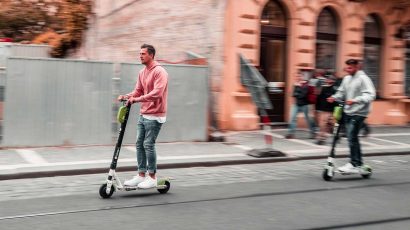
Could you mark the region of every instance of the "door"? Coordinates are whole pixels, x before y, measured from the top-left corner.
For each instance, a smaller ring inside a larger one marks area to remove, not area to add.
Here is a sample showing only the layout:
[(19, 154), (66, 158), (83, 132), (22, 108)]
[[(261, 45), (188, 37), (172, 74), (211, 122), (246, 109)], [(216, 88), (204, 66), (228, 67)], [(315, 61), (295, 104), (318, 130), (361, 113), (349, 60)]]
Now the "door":
[(284, 122), (285, 107), (284, 105), (285, 101), (286, 69), (286, 58), (287, 22), (287, 16), (285, 8), (281, 3), (281, 1), (273, 0), (269, 0), (266, 4), (262, 12), (261, 19), (261, 36), (260, 59), (260, 73), (264, 76), (268, 83), (267, 92), (274, 108), (268, 111), (268, 114), (271, 122)]
[(266, 36), (261, 38), (261, 48), (260, 71), (263, 76), (264, 76), (268, 83), (267, 91), (270, 99), (274, 108), (272, 110), (268, 110), (268, 114), (271, 122), (284, 122), (285, 96), (285, 64), (286, 41), (276, 38), (268, 37)]

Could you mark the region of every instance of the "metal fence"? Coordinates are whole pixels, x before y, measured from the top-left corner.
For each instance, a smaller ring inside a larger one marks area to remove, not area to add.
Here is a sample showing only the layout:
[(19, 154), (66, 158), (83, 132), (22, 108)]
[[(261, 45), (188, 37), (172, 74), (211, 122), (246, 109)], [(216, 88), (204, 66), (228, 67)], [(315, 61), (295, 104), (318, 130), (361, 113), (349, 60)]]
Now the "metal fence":
[[(162, 142), (183, 141), (203, 141), (207, 140), (208, 115), (208, 103), (209, 97), (207, 68), (187, 65), (163, 65), (167, 71), (169, 76), (168, 95), (167, 121), (162, 127), (158, 140)], [(134, 88), (138, 73), (143, 67), (141, 64), (127, 64), (121, 64), (121, 71), (120, 80), (121, 78), (120, 90), (121, 94), (131, 92)], [(136, 137), (136, 124), (139, 107), (134, 105), (129, 121), (128, 128), (126, 132), (124, 142), (127, 143), (135, 143)]]
[(32, 57), (49, 57), (49, 53), (50, 47), (46, 45), (19, 44), (6, 42), (7, 43), (0, 43), (0, 140), (4, 139), (3, 138), (3, 121), (4, 95), (5, 95), (4, 91), (6, 83), (6, 75), (7, 67), (6, 69), (7, 62), (7, 58), (11, 56)]
[(113, 63), (92, 62), (46, 59), (34, 59), (10, 58), (7, 67), (7, 78), (4, 115), (4, 121), (3, 146), (37, 146), (71, 144), (92, 144), (109, 143), (111, 139), (111, 130), (109, 125), (111, 121), (111, 83), (113, 76)]
[[(134, 87), (138, 72), (144, 66), (137, 64), (127, 63), (116, 65), (114, 63), (51, 59), (20, 58), (12, 57), (8, 59), (7, 70), (3, 130), (4, 128), (2, 146), (39, 146), (73, 144), (111, 144), (118, 133), (114, 119), (118, 105), (114, 99), (117, 95), (130, 92)], [(208, 106), (208, 84), (207, 67), (176, 65), (164, 65), (169, 74), (169, 88), (167, 121), (163, 127), (158, 141), (203, 141), (207, 140)], [(134, 105), (123, 143), (134, 143), (136, 138), (136, 119), (139, 107)]]
[(0, 67), (5, 67), (7, 58), (8, 57), (12, 56), (17, 57), (32, 57), (45, 58), (49, 57), (49, 53), (50, 47), (46, 45), (35, 45), (27, 44), (5, 43), (0, 43)]

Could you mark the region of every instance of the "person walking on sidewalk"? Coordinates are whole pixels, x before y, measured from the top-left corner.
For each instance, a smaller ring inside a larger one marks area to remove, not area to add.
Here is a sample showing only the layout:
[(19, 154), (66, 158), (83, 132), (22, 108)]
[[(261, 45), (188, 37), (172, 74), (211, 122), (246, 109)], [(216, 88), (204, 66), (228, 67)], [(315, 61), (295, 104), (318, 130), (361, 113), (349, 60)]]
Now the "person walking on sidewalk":
[(335, 107), (335, 103), (328, 103), (327, 98), (332, 96), (336, 91), (334, 84), (336, 79), (332, 74), (328, 74), (325, 79), (319, 90), (320, 91), (318, 95), (316, 104), (317, 118), (319, 129), (316, 136), (317, 144), (322, 146), (331, 132), (331, 127), (333, 127), (333, 118), (332, 113)]
[[(154, 60), (155, 54), (155, 48), (151, 45), (145, 44), (141, 46), (140, 55), (141, 63), (145, 66), (139, 73), (135, 88), (132, 92), (125, 95), (120, 95), (117, 100), (127, 100), (127, 104), (141, 103), (140, 114), (137, 126), (137, 140), (136, 145), (138, 169), (138, 175), (131, 179), (124, 182), (124, 186), (137, 186), (145, 189), (157, 186), (157, 182), (156, 173), (157, 169), (155, 144), (162, 125), (166, 120), (168, 85), (168, 72)], [(145, 174), (148, 170), (148, 176)]]
[(286, 139), (290, 139), (294, 138), (294, 136), (297, 120), (297, 116), (299, 112), (303, 112), (308, 126), (311, 134), (311, 138), (315, 138), (315, 133), (313, 120), (309, 117), (308, 96), (309, 86), (307, 80), (305, 80), (300, 72), (298, 72), (295, 77), (295, 81), (294, 85), (293, 96), (295, 98), (295, 102), (291, 109), (290, 117), (290, 121), (288, 129), (288, 133), (285, 137)]
[(346, 128), (350, 151), (350, 162), (341, 167), (338, 168), (339, 171), (350, 173), (360, 172), (362, 164), (363, 165), (361, 148), (358, 135), (363, 123), (367, 116), (370, 110), (371, 103), (375, 98), (375, 89), (371, 80), (363, 71), (359, 71), (359, 62), (355, 59), (350, 59), (345, 62), (346, 66), (345, 71), (349, 74), (344, 77), (341, 85), (338, 89), (336, 93), (327, 99), (329, 103), (333, 103), (336, 100), (345, 100), (345, 105), (344, 109), (345, 117), (345, 122)]

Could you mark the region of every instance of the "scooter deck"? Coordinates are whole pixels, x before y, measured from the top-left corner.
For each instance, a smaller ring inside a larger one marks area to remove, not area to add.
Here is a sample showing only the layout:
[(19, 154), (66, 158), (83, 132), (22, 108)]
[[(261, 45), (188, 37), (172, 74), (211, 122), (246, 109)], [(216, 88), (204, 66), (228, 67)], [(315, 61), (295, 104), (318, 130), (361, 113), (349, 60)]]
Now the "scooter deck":
[(363, 175), (368, 175), (372, 173), (370, 172), (348, 172), (337, 170), (335, 170), (334, 173), (337, 173), (343, 175), (356, 175), (354, 174)]
[(157, 186), (149, 188), (141, 188), (137, 186), (126, 186), (119, 188), (118, 186), (117, 189), (120, 190), (130, 191), (135, 190), (142, 190), (159, 189), (163, 189), (167, 188), (167, 185), (157, 185)]

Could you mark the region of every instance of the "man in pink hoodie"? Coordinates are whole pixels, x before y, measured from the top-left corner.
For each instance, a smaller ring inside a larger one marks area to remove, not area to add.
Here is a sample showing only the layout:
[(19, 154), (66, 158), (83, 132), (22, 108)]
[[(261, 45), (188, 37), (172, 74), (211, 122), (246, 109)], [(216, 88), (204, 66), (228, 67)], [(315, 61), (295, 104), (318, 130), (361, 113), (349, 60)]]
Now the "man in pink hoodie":
[[(167, 104), (168, 82), (168, 75), (165, 69), (154, 60), (155, 54), (155, 48), (151, 45), (145, 44), (141, 46), (140, 55), (141, 63), (146, 66), (139, 73), (135, 88), (131, 93), (119, 96), (118, 100), (128, 99), (127, 103), (140, 103), (141, 105), (139, 118), (137, 128), (138, 135), (136, 144), (138, 168), (138, 175), (131, 179), (124, 182), (124, 186), (137, 186), (145, 189), (157, 186), (156, 169), (157, 169), (155, 145), (156, 139), (160, 131), (162, 125), (166, 120)], [(148, 176), (145, 175), (148, 170)]]

